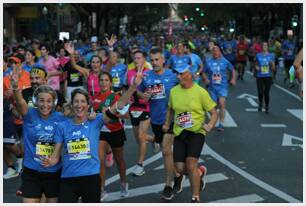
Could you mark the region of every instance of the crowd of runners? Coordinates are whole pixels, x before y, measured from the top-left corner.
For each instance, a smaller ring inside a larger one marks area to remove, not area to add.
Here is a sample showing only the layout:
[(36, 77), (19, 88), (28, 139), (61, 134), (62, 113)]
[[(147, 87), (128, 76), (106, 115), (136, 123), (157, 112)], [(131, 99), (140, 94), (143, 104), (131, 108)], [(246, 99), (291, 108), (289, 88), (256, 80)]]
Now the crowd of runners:
[[(284, 72), (284, 84), (288, 87), (302, 85), (302, 49), (292, 34), (283, 39), (272, 37), (264, 40), (257, 36), (250, 39), (243, 35), (236, 36), (233, 32), (225, 35), (187, 34), (164, 36), (152, 34), (141, 34), (117, 38), (114, 34), (100, 41), (96, 38), (70, 41), (53, 41), (25, 40), (4, 45), (3, 84), (4, 102), (3, 100), (4, 162), (8, 168), (2, 178), (7, 179), (21, 176), (21, 187), (16, 189), (18, 195), (22, 196), (25, 203), (42, 202), (99, 202), (107, 201), (107, 189), (105, 184), (106, 168), (116, 164), (120, 179), (120, 196), (129, 197), (128, 179), (126, 175), (125, 155), (129, 155), (129, 151), (124, 151), (124, 145), (126, 140), (125, 125), (130, 118), (138, 149), (138, 156), (132, 174), (136, 176), (145, 176), (144, 160), (147, 152), (147, 146), (151, 144), (155, 153), (162, 151), (165, 171), (164, 188), (160, 198), (170, 200), (183, 190), (182, 183), (187, 176), (191, 184), (191, 202), (200, 202), (200, 192), (204, 190), (207, 167), (198, 163), (207, 134), (214, 128), (223, 133), (227, 98), (230, 85), (234, 86), (239, 81), (244, 81), (246, 67), (252, 72), (257, 86), (259, 112), (265, 111), (268, 115), (270, 107), (270, 87), (276, 79), (277, 72)], [(302, 86), (299, 95), (302, 97)], [(151, 128), (153, 135), (148, 134)]]

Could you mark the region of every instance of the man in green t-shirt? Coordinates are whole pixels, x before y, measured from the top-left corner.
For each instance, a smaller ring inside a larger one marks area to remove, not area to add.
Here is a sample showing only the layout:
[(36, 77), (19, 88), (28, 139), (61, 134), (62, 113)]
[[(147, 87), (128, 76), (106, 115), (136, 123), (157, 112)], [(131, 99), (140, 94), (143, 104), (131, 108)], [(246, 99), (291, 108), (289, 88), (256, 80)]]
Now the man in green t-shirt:
[[(192, 198), (191, 202), (200, 202), (200, 191), (204, 189), (205, 185), (204, 178), (208, 169), (203, 165), (197, 168), (198, 162), (205, 140), (205, 135), (215, 126), (217, 119), (216, 103), (211, 98), (207, 91), (199, 85), (194, 84), (190, 70), (189, 65), (182, 65), (182, 66), (175, 68), (180, 82), (180, 84), (171, 89), (170, 94), (166, 121), (163, 127), (165, 130), (169, 128), (170, 122), (174, 116), (174, 126), (173, 130), (175, 137), (173, 148), (173, 154), (176, 171), (182, 175), (188, 173), (190, 182), (192, 186)], [(205, 123), (205, 113), (207, 112), (211, 113), (211, 118), (208, 123)]]

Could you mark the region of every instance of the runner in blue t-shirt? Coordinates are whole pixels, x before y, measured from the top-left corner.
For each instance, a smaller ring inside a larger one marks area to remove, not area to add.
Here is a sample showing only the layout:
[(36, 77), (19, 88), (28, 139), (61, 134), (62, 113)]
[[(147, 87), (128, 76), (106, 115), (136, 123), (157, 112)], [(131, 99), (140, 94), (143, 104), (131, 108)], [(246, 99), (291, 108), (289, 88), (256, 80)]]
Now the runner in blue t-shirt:
[(25, 100), (23, 99), (21, 91), (18, 87), (18, 74), (13, 74), (11, 78), (11, 83), (14, 93), (18, 112), (23, 116), (24, 161), (23, 163), (22, 182), (21, 189), (24, 203), (39, 203), (44, 192), (47, 202), (57, 202), (57, 198), (59, 193), (60, 170), (61, 166), (60, 163), (54, 164), (51, 168), (46, 168), (41, 165), (43, 159), (53, 154), (55, 141), (54, 138), (56, 126), (66, 119), (61, 113), (55, 112), (55, 107), (57, 99), (57, 94), (51, 87), (44, 85), (37, 88), (34, 92), (33, 96), (33, 101), (37, 108), (29, 108)]
[(113, 91), (116, 92), (121, 92), (123, 88), (123, 86), (127, 85), (126, 79), (127, 65), (119, 63), (119, 53), (116, 51), (114, 51), (110, 53), (109, 57), (109, 61), (106, 67), (106, 71), (110, 73), (112, 77), (112, 83)]
[(268, 113), (269, 111), (269, 101), (270, 99), (269, 94), (272, 82), (272, 73), (275, 69), (275, 59), (274, 55), (268, 52), (268, 46), (267, 42), (263, 42), (262, 46), (263, 50), (262, 53), (258, 53), (256, 56), (255, 69), (256, 69), (255, 74), (256, 79), (258, 96), (259, 104), (258, 111), (261, 112), (262, 110), (263, 103), (263, 99), (264, 97), (265, 105), (265, 112)]
[(236, 57), (237, 43), (235, 39), (234, 40), (231, 34), (228, 34), (227, 39), (227, 40), (222, 42), (221, 46), (222, 50), (222, 52), (225, 58), (235, 67), (236, 61)]
[(140, 89), (150, 97), (149, 101), (150, 105), (151, 125), (155, 138), (155, 142), (162, 145), (163, 155), (165, 163), (166, 181), (165, 187), (162, 193), (162, 198), (170, 201), (173, 197), (173, 193), (179, 191), (180, 189), (182, 178), (177, 178), (172, 189), (172, 183), (174, 172), (172, 165), (173, 165), (173, 160), (171, 147), (173, 144), (174, 138), (173, 134), (172, 127), (167, 131), (163, 131), (162, 127), (165, 122), (167, 113), (167, 108), (170, 91), (178, 82), (176, 75), (169, 69), (164, 69), (163, 65), (165, 60), (163, 54), (162, 50), (158, 48), (155, 48), (150, 51), (150, 56), (153, 70), (147, 71), (144, 76)]
[(219, 47), (218, 46), (214, 46), (212, 51), (213, 57), (214, 58), (209, 59), (206, 64), (204, 68), (205, 68), (205, 72), (208, 76), (208, 78), (207, 79), (206, 75), (203, 75), (204, 82), (209, 85), (208, 90), (213, 100), (218, 103), (219, 108), (220, 106), (219, 115), (220, 121), (218, 126), (217, 127), (218, 131), (224, 131), (225, 106), (225, 102), (228, 94), (228, 88), (227, 71), (231, 71), (231, 77), (230, 84), (235, 85), (236, 82), (235, 77), (235, 71), (232, 64), (221, 55), (221, 52)]
[[(296, 49), (296, 44), (293, 39), (293, 37), (292, 35), (288, 35), (288, 39), (286, 39), (282, 44), (282, 48), (281, 46), (282, 51), (282, 55), (284, 59), (285, 73), (284, 83), (286, 83), (287, 79), (289, 79), (289, 70), (292, 65), (295, 57)], [(291, 84), (290, 86), (292, 86)]]
[(191, 46), (188, 43), (184, 45), (185, 50), (186, 54), (190, 56), (192, 62), (192, 66), (190, 68), (191, 74), (192, 72), (194, 82), (198, 83), (199, 85), (200, 81), (200, 74), (202, 73), (203, 69), (203, 65), (202, 61), (198, 55), (194, 53), (191, 52), (192, 50)]
[(89, 97), (87, 91), (80, 89), (75, 89), (72, 93), (72, 107), (74, 115), (74, 118), (66, 121), (57, 127), (55, 138), (55, 143), (56, 141), (54, 152), (51, 156), (44, 159), (42, 165), (46, 167), (51, 167), (59, 162), (62, 148), (63, 146), (62, 169), (60, 189), (59, 198), (59, 202), (77, 202), (80, 195), (83, 202), (100, 202), (101, 189), (100, 174), (100, 165), (98, 151), (100, 131), (103, 125), (113, 120), (118, 120), (118, 114), (127, 112), (125, 106), (128, 102), (132, 94), (136, 91), (137, 85), (139, 85), (142, 77), (142, 69), (140, 69), (135, 78), (133, 83), (116, 104), (109, 107), (102, 116), (100, 113), (95, 119), (89, 120), (87, 114), (89, 107)]
[(173, 72), (174, 68), (176, 68), (186, 64), (191, 66), (192, 64), (191, 58), (187, 55), (184, 52), (184, 47), (183, 43), (179, 43), (177, 46), (177, 54), (171, 56), (166, 63), (166, 66), (164, 67), (171, 69)]

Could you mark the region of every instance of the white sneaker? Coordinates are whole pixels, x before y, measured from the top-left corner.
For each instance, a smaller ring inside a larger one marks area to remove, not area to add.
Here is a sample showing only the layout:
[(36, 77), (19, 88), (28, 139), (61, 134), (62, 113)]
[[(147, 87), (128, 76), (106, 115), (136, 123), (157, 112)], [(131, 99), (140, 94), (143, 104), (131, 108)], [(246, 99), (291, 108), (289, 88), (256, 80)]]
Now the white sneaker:
[(120, 184), (120, 197), (128, 197), (129, 195), (128, 187), (128, 183), (123, 183), (125, 184)]
[(145, 174), (145, 172), (144, 167), (137, 164), (136, 164), (132, 173), (137, 176), (143, 176), (141, 175)]
[(102, 202), (105, 201), (109, 194), (105, 191), (101, 192), (101, 197), (100, 201)]
[(17, 158), (16, 164), (17, 162), (17, 168), (16, 170), (19, 174), (21, 172), (22, 168), (23, 164), (22, 166), (23, 160), (23, 158)]
[(3, 176), (3, 179), (9, 179), (15, 177), (17, 177), (19, 174), (16, 170), (9, 167), (8, 168), (6, 172)]
[(153, 150), (154, 153), (158, 153), (160, 149), (160, 144), (156, 143), (157, 142), (152, 142), (152, 146)]

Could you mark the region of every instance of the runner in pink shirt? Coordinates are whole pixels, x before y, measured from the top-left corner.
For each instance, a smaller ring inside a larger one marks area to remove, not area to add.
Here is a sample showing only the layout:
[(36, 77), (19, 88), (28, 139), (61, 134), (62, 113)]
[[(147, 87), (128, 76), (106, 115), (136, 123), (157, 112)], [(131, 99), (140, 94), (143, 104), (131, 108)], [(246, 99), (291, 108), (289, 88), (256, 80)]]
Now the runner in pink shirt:
[(42, 44), (40, 47), (41, 52), (41, 56), (39, 60), (39, 63), (44, 65), (48, 74), (48, 85), (54, 89), (55, 90), (59, 91), (60, 89), (60, 76), (62, 72), (60, 71), (59, 70), (59, 63), (53, 56), (49, 55), (49, 52), (50, 50), (48, 46)]

